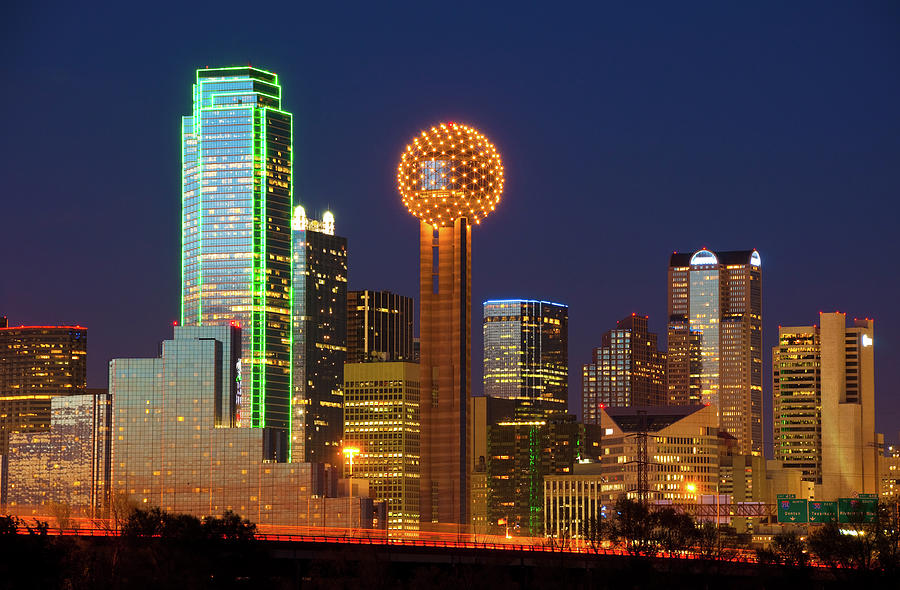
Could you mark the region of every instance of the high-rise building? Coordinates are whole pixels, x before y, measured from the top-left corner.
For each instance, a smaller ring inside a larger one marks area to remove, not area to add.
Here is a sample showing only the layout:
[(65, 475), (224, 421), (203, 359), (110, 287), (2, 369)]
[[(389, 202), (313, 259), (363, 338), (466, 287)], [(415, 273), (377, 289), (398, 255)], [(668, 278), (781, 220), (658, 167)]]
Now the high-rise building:
[(371, 360), (415, 362), (415, 351), (413, 345), (414, 306), (412, 298), (386, 291), (361, 290), (348, 292), (347, 299), (348, 322), (347, 335), (347, 363), (359, 363)]
[(86, 389), (87, 329), (81, 326), (19, 326), (0, 328), (0, 455), (7, 455), (8, 436), (10, 432), (32, 432), (49, 429), (51, 420), (51, 401), (54, 396), (80, 394)]
[(193, 111), (182, 119), (182, 271), (181, 324), (198, 326), (239, 325), (242, 329), (242, 383), (237, 420), (241, 426), (267, 428), (266, 454), (270, 459), (287, 460), (289, 453), (291, 382), (291, 275), (292, 115), (282, 109), (280, 86), (276, 74), (252, 67), (198, 69), (193, 90)]
[(506, 526), (498, 527), (498, 523), (505, 522), (509, 530), (518, 534), (534, 536), (543, 533), (543, 484), (545, 477), (554, 474), (570, 473), (578, 460), (599, 460), (599, 426), (579, 424), (575, 415), (556, 412), (554, 403), (541, 400), (527, 401), (484, 396), (476, 399), (476, 417), (484, 421), (475, 425), (476, 439), (483, 434), (484, 440), (486, 487), (485, 508), (488, 531), (499, 532), (506, 530)]
[(292, 445), (294, 461), (324, 462), (334, 465), (341, 465), (340, 451), (343, 425), (343, 370), (347, 349), (347, 239), (335, 234), (335, 220), (333, 214), (326, 212), (321, 221), (308, 218), (303, 207), (297, 206), (292, 223), (293, 249), (293, 387)]
[(6, 504), (14, 509), (17, 514), (46, 514), (50, 505), (65, 505), (72, 515), (99, 516), (107, 503), (110, 472), (111, 397), (104, 391), (93, 393), (62, 396), (54, 396), (51, 401), (51, 424), (48, 430), (14, 433), (10, 435), (8, 464)]
[(788, 467), (802, 470), (804, 480), (816, 483), (816, 499), (829, 500), (857, 493), (879, 493), (878, 468), (879, 445), (874, 422), (874, 394), (873, 319), (858, 319), (848, 328), (845, 313), (821, 313), (819, 326), (779, 327), (779, 344), (773, 348), (773, 434), (775, 458)]
[(484, 394), (492, 397), (533, 401), (540, 400), (561, 413), (566, 413), (568, 397), (568, 305), (544, 301), (514, 300), (491, 300), (483, 302), (484, 364)]
[(433, 127), (417, 136), (402, 154), (397, 173), (398, 189), (408, 210), (420, 220), (420, 390), (424, 399), (432, 401), (420, 405), (421, 428), (420, 513), (423, 522), (468, 524), (470, 501), (469, 475), (472, 471), (471, 430), (471, 337), (471, 228), (493, 211), (503, 190), (504, 176), (499, 154), (485, 136), (468, 126), (451, 122)]
[(671, 405), (712, 404), (719, 409), (720, 428), (738, 440), (738, 453), (762, 454), (762, 386), (761, 329), (762, 321), (761, 260), (757, 250), (720, 252), (702, 249), (694, 253), (672, 253), (669, 266), (668, 310), (669, 314), (667, 364), (668, 400)]
[(648, 316), (632, 314), (617, 322), (617, 328), (606, 332), (602, 338), (602, 346), (594, 349), (592, 362), (583, 366), (583, 409), (582, 418), (587, 423), (597, 424), (599, 419), (599, 409), (605, 407), (656, 406), (666, 405), (666, 354), (658, 350), (657, 335), (648, 331)]
[(354, 460), (353, 477), (367, 480), (372, 499), (387, 501), (387, 529), (419, 530), (419, 466), (420, 462), (419, 385), (419, 365), (411, 362), (367, 362), (363, 363), (347, 363), (344, 367), (344, 447), (360, 449)]
[(220, 414), (221, 399), (234, 399), (242, 385), (242, 362), (231, 363), (232, 352), (241, 349), (241, 330), (234, 326), (205, 326), (201, 327), (176, 327), (173, 340), (163, 341), (160, 358), (138, 359), (113, 359), (110, 364), (110, 391), (115, 401), (113, 416), (112, 467), (111, 491), (115, 498), (124, 498), (139, 505), (200, 516), (219, 515), (229, 509), (261, 525), (370, 527), (374, 503), (367, 497), (336, 497), (336, 470), (322, 463), (273, 462), (267, 458), (267, 428), (231, 428)]

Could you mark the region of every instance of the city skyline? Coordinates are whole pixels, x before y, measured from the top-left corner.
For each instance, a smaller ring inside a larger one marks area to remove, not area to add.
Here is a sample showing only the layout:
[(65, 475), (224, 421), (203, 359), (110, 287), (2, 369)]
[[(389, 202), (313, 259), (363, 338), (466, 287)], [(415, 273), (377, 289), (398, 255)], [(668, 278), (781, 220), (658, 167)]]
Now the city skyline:
[[(162, 90), (156, 97), (165, 117), (148, 108), (149, 126), (140, 130), (150, 146), (138, 152), (142, 163), (121, 168), (158, 176), (109, 209), (142, 222), (113, 225), (97, 205), (111, 193), (98, 187), (95, 197), (48, 182), (38, 193), (42, 205), (61, 215), (39, 214), (27, 200), (10, 202), (12, 243), (26, 245), (35, 255), (13, 260), (11, 272), (35, 287), (21, 290), (6, 281), (0, 295), (11, 324), (79, 323), (92, 329), (92, 352), (88, 374), (89, 386), (105, 386), (104, 363), (116, 356), (148, 356), (176, 317), (178, 276), (172, 264), (177, 236), (177, 189), (168, 178), (177, 152), (168, 118), (184, 109), (183, 82), (197, 64), (241, 63), (247, 54), (285, 79), (288, 107), (303, 124), (305, 135), (296, 166), (301, 199), (313, 213), (334, 209), (351, 241), (350, 288), (388, 289), (405, 294), (415, 293), (415, 261), (404, 248), (416, 231), (394, 197), (388, 171), (402, 141), (426, 122), (454, 117), (483, 129), (502, 147), (510, 168), (509, 207), (501, 208), (474, 239), (479, 254), (473, 268), (473, 301), (510, 296), (544, 298), (567, 302), (571, 310), (570, 366), (587, 362), (604, 329), (632, 310), (650, 314), (652, 332), (664, 334), (664, 282), (660, 276), (670, 251), (758, 247), (766, 263), (764, 351), (777, 341), (777, 325), (799, 325), (818, 311), (840, 311), (877, 320), (876, 376), (878, 429), (894, 442), (900, 410), (888, 394), (900, 373), (889, 361), (898, 348), (887, 335), (897, 332), (900, 320), (890, 302), (898, 292), (897, 278), (878, 271), (859, 251), (889, 252), (893, 237), (881, 225), (891, 218), (887, 195), (896, 194), (897, 174), (886, 165), (896, 151), (896, 115), (885, 109), (885, 97), (896, 94), (896, 81), (874, 74), (894, 61), (872, 47), (896, 47), (878, 35), (874, 14), (855, 14), (841, 31), (858, 44), (838, 55), (830, 45), (819, 59), (795, 48), (781, 69), (768, 57), (769, 75), (751, 69), (749, 25), (736, 31), (747, 46), (727, 45), (725, 54), (739, 63), (752, 81), (787, 76), (794, 66), (807, 65), (808, 86), (788, 85), (788, 98), (755, 104), (740, 100), (741, 76), (717, 69), (727, 82), (699, 107), (687, 110), (681, 123), (661, 100), (648, 98), (649, 121), (639, 125), (637, 110), (624, 110), (623, 124), (595, 116), (587, 124), (601, 131), (602, 145), (584, 158), (601, 161), (600, 173), (594, 176), (560, 139), (578, 134), (573, 119), (588, 112), (564, 79), (565, 95), (574, 101), (569, 115), (551, 104), (534, 127), (522, 125), (522, 108), (513, 106), (508, 114), (493, 106), (501, 90), (485, 105), (453, 93), (427, 106), (412, 97), (412, 112), (387, 112), (384, 123), (359, 125), (364, 111), (341, 99), (327, 106), (326, 74), (316, 66), (307, 80), (289, 60), (266, 48), (255, 51), (205, 47), (175, 61), (168, 53), (155, 67)], [(593, 233), (586, 215), (574, 214), (586, 202), (584, 187), (589, 182), (589, 196), (612, 208), (612, 214), (639, 209), (651, 216), (653, 237), (630, 250), (628, 269), (618, 264), (622, 253), (612, 246), (622, 234), (610, 229)], [(728, 195), (711, 216), (725, 219), (736, 212), (738, 203), (763, 213), (765, 221), (708, 230), (667, 230), (662, 222), (695, 191), (701, 198)], [(86, 123), (102, 135), (114, 132), (120, 107), (111, 105), (110, 120), (69, 121), (59, 131), (46, 130), (65, 147)], [(122, 268), (131, 287), (126, 298), (100, 299), (91, 287), (109, 272), (110, 264)], [(88, 265), (73, 265), (86, 283), (74, 293), (57, 285), (73, 281), (72, 270), (51, 258), (69, 236), (86, 235), (69, 250)], [(344, 126), (388, 152), (371, 164), (340, 150), (347, 146)], [(764, 440), (770, 455), (771, 361), (763, 354)], [(749, 108), (750, 123), (769, 122), (760, 129), (730, 121), (719, 134), (713, 128), (738, 107)], [(25, 193), (18, 153), (29, 151), (3, 144), (14, 171), (11, 191)], [(696, 95), (713, 88), (684, 65), (698, 47), (677, 54), (676, 69), (698, 84)], [(627, 173), (649, 162), (650, 173), (675, 180), (666, 191)], [(840, 90), (848, 77), (867, 89), (867, 107), (861, 115), (852, 96)], [(608, 280), (575, 280), (571, 268), (609, 267)], [(334, 174), (337, 163), (350, 162), (371, 193)], [(58, 71), (57, 76), (35, 81), (44, 88), (80, 87), (76, 78)], [(550, 194), (538, 171), (560, 183), (551, 195), (561, 207), (547, 207), (543, 216), (531, 215)], [(858, 213), (862, 221), (851, 243), (838, 240), (846, 218)], [(800, 241), (786, 230), (802, 220), (819, 229)], [(53, 248), (34, 244), (32, 218), (46, 222), (42, 237)], [(695, 129), (688, 123), (699, 125), (683, 149), (675, 150), (677, 130)], [(527, 235), (553, 231), (552, 248), (531, 243)], [(790, 107), (792, 124), (779, 133), (777, 107)], [(839, 78), (823, 69), (829, 55), (844, 65)], [(373, 108), (384, 108), (386, 97), (399, 95), (376, 87)], [(605, 64), (594, 85), (624, 72)], [(767, 26), (776, 46), (791, 49), (786, 37)], [(612, 89), (612, 104), (640, 93)], [(663, 118), (674, 120), (656, 135), (648, 127)], [(797, 108), (815, 95), (817, 107), (798, 115)], [(570, 388), (570, 408), (579, 412), (576, 382)], [(646, 56), (631, 55), (629, 66), (647, 65)], [(637, 124), (635, 139), (625, 140), (622, 129)], [(388, 266), (371, 249), (397, 256)], [(843, 125), (819, 126), (840, 112)], [(478, 325), (473, 322), (473, 350), (480, 350)], [(26, 114), (43, 103), (39, 97), (22, 107)], [(127, 97), (131, 74), (120, 72), (127, 86), (118, 93)], [(126, 314), (135, 304), (146, 310), (134, 318)], [(730, 146), (720, 158), (712, 157), (713, 147)], [(829, 271), (836, 265), (847, 270), (839, 280)], [(655, 69), (634, 83), (644, 89)], [(86, 79), (99, 75), (88, 58)], [(354, 70), (347, 80), (365, 80), (366, 74)], [(480, 69), (472, 84), (489, 84)], [(824, 20), (834, 24), (839, 16), (826, 10)], [(25, 137), (15, 121), (11, 138)], [(528, 268), (547, 268), (547, 274), (521, 272)], [(551, 131), (541, 120), (561, 120)], [(37, 62), (47, 72), (46, 57), (36, 54)], [(548, 152), (546, 145), (560, 146), (558, 157)], [(48, 268), (57, 273), (36, 273), (29, 267)], [(863, 31), (870, 33), (867, 45), (860, 45)], [(480, 383), (476, 362), (471, 382)], [(529, 262), (511, 260), (515, 251)], [(554, 266), (565, 255), (574, 261)], [(868, 67), (848, 73), (864, 60)], [(788, 22), (801, 16), (788, 11)]]

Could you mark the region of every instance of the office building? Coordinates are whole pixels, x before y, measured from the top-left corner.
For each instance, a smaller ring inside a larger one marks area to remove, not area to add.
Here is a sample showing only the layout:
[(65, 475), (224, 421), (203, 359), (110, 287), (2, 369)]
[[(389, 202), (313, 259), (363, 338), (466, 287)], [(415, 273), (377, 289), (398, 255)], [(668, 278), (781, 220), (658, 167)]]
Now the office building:
[(361, 290), (347, 292), (347, 363), (357, 363), (366, 362), (370, 360), (416, 362), (413, 344), (414, 305), (412, 298), (386, 291)]
[(236, 420), (242, 426), (266, 429), (266, 452), (269, 459), (284, 461), (289, 457), (291, 382), (291, 267), (292, 115), (282, 109), (281, 90), (276, 74), (256, 68), (242, 67), (198, 69), (193, 87), (193, 113), (182, 118), (182, 267), (181, 324), (191, 326), (239, 325), (243, 332), (241, 363), (242, 384)]
[(363, 363), (347, 363), (344, 367), (344, 446), (359, 450), (354, 459), (353, 478), (368, 481), (369, 495), (376, 501), (387, 501), (387, 529), (419, 530), (419, 498), (420, 428), (419, 417), (420, 381), (418, 364), (407, 362), (367, 362)]
[(588, 423), (598, 423), (598, 409), (605, 407), (652, 406), (666, 405), (666, 354), (658, 350), (657, 335), (648, 331), (648, 316), (632, 314), (617, 322), (617, 328), (606, 332), (602, 338), (602, 346), (594, 349), (592, 362), (583, 366), (583, 408), (582, 419)]
[(81, 326), (20, 326), (0, 328), (0, 455), (7, 455), (8, 435), (12, 432), (34, 432), (49, 429), (51, 417), (51, 401), (54, 396), (84, 393), (86, 387), (87, 329)]
[(857, 319), (848, 327), (845, 313), (820, 313), (818, 326), (779, 327), (779, 344), (773, 350), (773, 432), (775, 459), (784, 462), (785, 466), (802, 470), (804, 479), (816, 484), (816, 499), (827, 500), (862, 493), (879, 493), (878, 468), (880, 447), (874, 424), (874, 320)]
[(641, 474), (646, 477), (647, 488), (643, 492), (647, 500), (681, 504), (696, 504), (702, 497), (716, 494), (719, 477), (719, 458), (721, 445), (726, 444), (719, 434), (715, 406), (642, 407), (608, 408), (599, 410), (602, 433), (600, 460), (592, 463), (576, 464), (570, 474), (547, 475), (544, 480), (544, 521), (546, 534), (557, 536), (584, 536), (591, 518), (600, 518), (604, 507), (611, 510), (620, 496), (638, 500), (641, 495)]
[(566, 413), (568, 397), (568, 305), (544, 301), (514, 300), (490, 300), (483, 303), (484, 361), (484, 394), (491, 397), (532, 401), (540, 400), (562, 413)]
[(496, 207), (503, 189), (504, 177), (499, 154), (485, 136), (468, 126), (451, 122), (437, 125), (415, 137), (402, 154), (397, 173), (398, 189), (408, 211), (420, 220), (420, 389), (431, 402), (420, 405), (421, 439), (420, 489), (420, 514), (422, 522), (469, 524), (470, 476), (472, 470), (471, 429), (471, 231)]
[(293, 245), (293, 394), (292, 439), (293, 461), (325, 462), (339, 466), (342, 460), (340, 454), (343, 423), (343, 370), (347, 349), (347, 240), (335, 234), (335, 220), (333, 214), (326, 212), (321, 221), (308, 218), (302, 206), (295, 209), (292, 227)]
[(206, 326), (175, 329), (174, 339), (163, 341), (161, 357), (145, 359), (114, 359), (110, 364), (110, 391), (114, 400), (111, 494), (143, 506), (199, 516), (218, 515), (229, 509), (260, 525), (319, 526), (347, 526), (367, 528), (371, 525), (373, 502), (367, 497), (336, 497), (337, 471), (322, 463), (272, 462), (266, 455), (268, 436), (265, 428), (229, 428), (229, 419), (220, 415), (220, 408), (233, 404), (220, 404), (223, 398), (234, 398), (242, 384), (240, 361), (232, 364), (229, 357), (242, 346), (240, 328), (233, 326)]
[(110, 471), (111, 398), (105, 391), (95, 393), (61, 396), (54, 396), (51, 401), (51, 423), (48, 429), (39, 431), (11, 433), (9, 444), (6, 503), (9, 509), (19, 515), (38, 514), (46, 515), (52, 513), (54, 505), (64, 506), (67, 514), (83, 516), (102, 516), (107, 503)]
[(668, 310), (669, 314), (667, 372), (669, 405), (711, 404), (719, 409), (719, 426), (737, 439), (739, 453), (762, 454), (762, 334), (761, 258), (756, 250), (719, 252), (702, 249), (694, 253), (672, 253), (669, 266)]
[(900, 449), (895, 446), (888, 446), (884, 454), (879, 456), (880, 497), (883, 502), (895, 502), (900, 501)]

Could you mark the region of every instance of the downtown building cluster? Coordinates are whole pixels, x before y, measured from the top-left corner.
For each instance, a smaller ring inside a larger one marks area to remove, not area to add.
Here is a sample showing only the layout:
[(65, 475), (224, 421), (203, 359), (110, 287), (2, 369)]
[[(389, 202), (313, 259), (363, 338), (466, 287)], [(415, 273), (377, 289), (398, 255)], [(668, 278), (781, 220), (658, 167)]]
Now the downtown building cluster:
[(108, 391), (86, 389), (87, 329), (74, 326), (0, 328), (0, 499), (6, 508), (37, 515), (64, 506), (86, 515), (107, 514), (125, 504), (205, 516), (232, 510), (260, 524), (414, 530), (464, 526), (484, 533), (578, 535), (620, 497), (683, 505), (713, 501), (717, 504), (771, 504), (778, 493), (825, 500), (861, 493), (898, 494), (897, 460), (885, 457), (874, 424), (873, 322), (824, 313), (814, 325), (781, 329), (772, 357), (774, 461), (763, 457), (762, 261), (757, 251), (673, 253), (668, 266), (667, 350), (649, 328), (649, 316), (630, 314), (604, 335), (582, 371), (582, 420), (569, 412), (568, 305), (533, 298), (483, 301), (483, 384), (471, 385), (471, 265), (473, 229), (496, 207), (505, 182), (499, 156), (486, 137), (464, 124), (439, 124), (415, 138), (402, 155), (397, 181), (404, 204), (420, 221), (420, 285), (417, 316), (413, 297), (386, 291), (348, 289), (348, 244), (330, 211), (315, 219), (294, 199), (293, 115), (284, 109), (277, 75), (252, 67), (198, 69), (191, 114), (182, 118), (182, 267), (180, 320), (157, 358), (111, 360)]

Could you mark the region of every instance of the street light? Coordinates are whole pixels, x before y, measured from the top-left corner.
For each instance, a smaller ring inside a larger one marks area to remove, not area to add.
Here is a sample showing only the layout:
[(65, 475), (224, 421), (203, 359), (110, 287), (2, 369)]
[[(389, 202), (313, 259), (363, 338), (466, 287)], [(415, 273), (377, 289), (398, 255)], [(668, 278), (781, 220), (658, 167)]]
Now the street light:
[(350, 509), (350, 534), (352, 537), (352, 507), (353, 489), (352, 485), (353, 465), (353, 460), (356, 455), (360, 453), (360, 449), (357, 447), (343, 447), (342, 452), (346, 459), (349, 460), (349, 487)]

